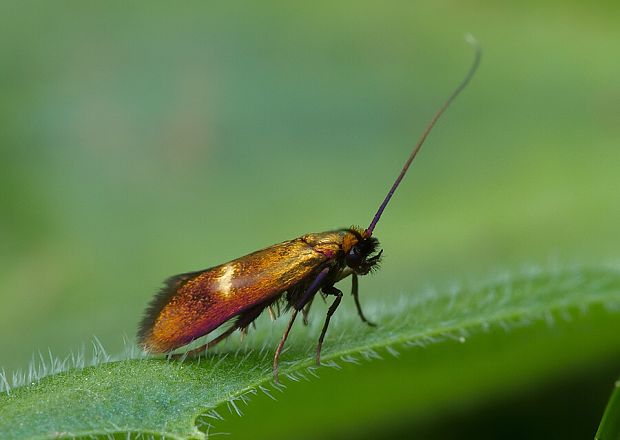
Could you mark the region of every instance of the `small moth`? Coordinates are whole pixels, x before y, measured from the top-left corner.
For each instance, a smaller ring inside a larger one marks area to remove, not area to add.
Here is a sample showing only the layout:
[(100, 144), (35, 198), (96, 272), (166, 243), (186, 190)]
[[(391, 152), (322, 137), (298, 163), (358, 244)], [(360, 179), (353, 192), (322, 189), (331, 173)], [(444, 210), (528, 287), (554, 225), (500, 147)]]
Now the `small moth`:
[(332, 316), (340, 304), (344, 293), (334, 285), (350, 275), (352, 280), (352, 294), (360, 319), (368, 325), (374, 326), (364, 315), (358, 297), (358, 277), (369, 273), (378, 268), (383, 250), (379, 250), (379, 243), (373, 232), (384, 210), (430, 132), (445, 110), (471, 80), (480, 62), (481, 52), (476, 43), (475, 48), (475, 58), (466, 76), (431, 119), (367, 228), (353, 227), (318, 233), (312, 233), (262, 249), (226, 263), (203, 270), (176, 275), (167, 279), (164, 286), (151, 302), (140, 325), (137, 339), (146, 351), (160, 353), (170, 352), (189, 343), (229, 322), (228, 328), (205, 344), (182, 355), (199, 355), (231, 335), (236, 329), (245, 334), (249, 325), (266, 309), (274, 316), (273, 306), (279, 311), (281, 305), (291, 312), (290, 320), (275, 352), (273, 364), (274, 381), (278, 382), (278, 363), (283, 346), (300, 311), (305, 323), (313, 300), (318, 292), (325, 298), (331, 296), (336, 297), (328, 310), (318, 341), (315, 361), (320, 365), (321, 348)]

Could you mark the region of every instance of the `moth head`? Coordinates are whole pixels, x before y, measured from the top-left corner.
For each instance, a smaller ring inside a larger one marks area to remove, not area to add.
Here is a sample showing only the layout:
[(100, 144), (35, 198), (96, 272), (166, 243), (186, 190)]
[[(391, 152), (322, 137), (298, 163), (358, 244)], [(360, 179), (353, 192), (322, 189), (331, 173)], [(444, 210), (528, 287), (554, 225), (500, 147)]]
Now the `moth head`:
[(365, 235), (357, 228), (348, 229), (350, 233), (349, 240), (345, 239), (343, 249), (345, 253), (345, 263), (353, 272), (359, 275), (364, 275), (378, 268), (383, 250), (377, 251), (379, 247), (379, 241), (374, 237)]

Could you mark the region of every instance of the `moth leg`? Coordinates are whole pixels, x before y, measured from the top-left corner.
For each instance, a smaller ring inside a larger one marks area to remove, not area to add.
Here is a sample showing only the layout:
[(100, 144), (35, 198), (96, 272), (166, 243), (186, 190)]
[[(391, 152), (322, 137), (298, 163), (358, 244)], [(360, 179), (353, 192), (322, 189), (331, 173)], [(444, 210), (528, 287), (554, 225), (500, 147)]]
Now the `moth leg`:
[(309, 312), (314, 298), (313, 296), (304, 307), (302, 310), (303, 320), (303, 324), (307, 326), (309, 322), (308, 323), (308, 318)]
[(273, 371), (275, 384), (279, 383), (278, 369), (279, 365), (279, 358), (298, 312), (303, 309), (306, 304), (310, 301), (319, 289), (329, 272), (329, 268), (324, 268), (319, 273), (306, 290), (299, 301), (292, 307), (293, 310), (291, 318), (287, 327), (277, 348), (274, 356)]
[(212, 340), (201, 346), (197, 348), (184, 353), (176, 354), (171, 356), (172, 359), (178, 359), (184, 357), (184, 358), (197, 356), (203, 354), (207, 350), (211, 348), (232, 334), (237, 328), (234, 324), (228, 329), (224, 332)]
[(249, 326), (252, 325), (256, 329), (255, 321), (265, 309), (271, 307), (274, 301), (277, 301), (277, 298), (275, 298), (257, 304), (251, 308), (241, 313), (238, 317), (234, 325), (238, 329), (240, 330), (241, 335), (247, 335)]
[(261, 314), (264, 309), (270, 305), (272, 301), (270, 302), (260, 303), (248, 310), (240, 314), (233, 325), (223, 333), (212, 340), (201, 346), (188, 352), (172, 356), (173, 359), (177, 359), (183, 357), (191, 357), (202, 354), (207, 350), (211, 348), (232, 334), (235, 330), (240, 329), (241, 342), (247, 334), (249, 325), (254, 323), (254, 320)]
[(321, 285), (327, 276), (329, 272), (329, 268), (325, 267), (327, 268), (322, 269), (295, 305), (294, 308), (298, 310), (302, 309), (314, 296), (321, 287)]
[(274, 357), (273, 370), (275, 384), (279, 384), (278, 368), (279, 362), (279, 358), (285, 343), (296, 317), (298, 313), (298, 309), (293, 309), (292, 315), (290, 320), (285, 331), (277, 348)]
[(371, 327), (376, 327), (376, 324), (368, 320), (365, 316), (363, 312), (359, 301), (358, 290), (358, 278), (357, 274), (353, 273), (352, 276), (352, 288), (351, 292), (357, 309), (358, 314), (361, 320)]
[(240, 338), (240, 342), (244, 342), (243, 341), (246, 335), (247, 337), (248, 331), (248, 327), (243, 327), (239, 329)]
[(341, 301), (343, 295), (341, 291), (335, 287), (331, 286), (323, 289), (324, 292), (331, 295), (335, 295), (336, 297), (334, 301), (328, 310), (323, 328), (320, 335), (317, 347), (316, 356), (316, 361), (317, 365), (320, 365), (320, 357), (322, 345), (331, 317), (334, 313), (338, 307)]
[(272, 305), (269, 305), (268, 308), (268, 310), (271, 321), (275, 321), (276, 319), (276, 315)]

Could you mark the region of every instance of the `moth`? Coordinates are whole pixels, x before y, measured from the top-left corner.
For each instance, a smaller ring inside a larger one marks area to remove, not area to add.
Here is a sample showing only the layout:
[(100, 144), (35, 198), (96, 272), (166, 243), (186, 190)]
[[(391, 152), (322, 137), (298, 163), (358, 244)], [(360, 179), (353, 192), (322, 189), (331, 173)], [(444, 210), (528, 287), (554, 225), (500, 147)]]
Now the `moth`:
[(301, 311), (305, 324), (313, 300), (319, 292), (325, 298), (333, 295), (334, 299), (328, 309), (316, 349), (316, 363), (320, 365), (321, 348), (331, 319), (341, 302), (344, 293), (334, 285), (350, 275), (352, 282), (351, 291), (359, 317), (367, 324), (373, 326), (363, 313), (358, 296), (358, 278), (377, 269), (383, 252), (373, 232), (386, 207), (433, 127), (446, 109), (467, 85), (477, 70), (481, 57), (481, 50), (474, 43), (475, 51), (474, 61), (465, 77), (431, 119), (367, 228), (352, 227), (317, 233), (312, 233), (265, 248), (226, 263), (203, 270), (176, 275), (167, 279), (164, 286), (149, 305), (138, 330), (138, 340), (147, 352), (169, 353), (229, 323), (227, 328), (204, 345), (183, 354), (183, 356), (199, 355), (231, 335), (236, 329), (246, 333), (249, 325), (267, 308), (273, 316), (274, 306), (284, 305), (284, 309), (291, 312), (289, 322), (275, 351), (273, 363), (274, 381), (278, 383), (278, 368), (280, 355), (297, 316)]

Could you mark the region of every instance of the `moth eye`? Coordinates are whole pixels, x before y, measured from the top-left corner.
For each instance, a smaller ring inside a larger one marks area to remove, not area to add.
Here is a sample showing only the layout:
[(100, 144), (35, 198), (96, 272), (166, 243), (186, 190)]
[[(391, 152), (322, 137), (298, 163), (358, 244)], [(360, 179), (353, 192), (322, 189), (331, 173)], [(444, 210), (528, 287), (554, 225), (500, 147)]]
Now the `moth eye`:
[(346, 265), (352, 268), (358, 268), (361, 263), (363, 259), (359, 249), (355, 246), (354, 245), (346, 256)]

